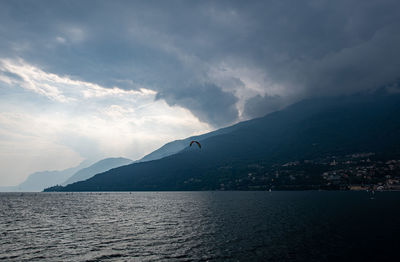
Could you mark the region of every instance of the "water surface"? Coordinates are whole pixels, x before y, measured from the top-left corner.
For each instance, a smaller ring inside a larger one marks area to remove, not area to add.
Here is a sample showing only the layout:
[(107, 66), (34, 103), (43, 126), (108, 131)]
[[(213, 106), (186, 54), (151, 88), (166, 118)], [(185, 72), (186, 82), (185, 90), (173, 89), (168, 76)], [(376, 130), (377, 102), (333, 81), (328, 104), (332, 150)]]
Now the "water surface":
[(302, 192), (130, 192), (122, 193), (0, 193), (0, 260), (11, 261), (337, 261), (354, 260), (375, 261), (393, 260), (399, 246), (400, 229), (399, 216), (400, 192), (378, 192), (372, 200), (367, 192), (329, 192), (306, 191)]

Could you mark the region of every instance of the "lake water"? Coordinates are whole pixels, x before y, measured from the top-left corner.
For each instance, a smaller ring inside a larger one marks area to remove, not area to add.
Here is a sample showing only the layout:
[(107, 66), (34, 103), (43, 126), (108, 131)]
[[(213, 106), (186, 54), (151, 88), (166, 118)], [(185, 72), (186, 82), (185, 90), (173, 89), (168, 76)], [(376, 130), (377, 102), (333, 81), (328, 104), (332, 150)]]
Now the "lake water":
[(378, 192), (372, 200), (367, 192), (329, 192), (306, 191), (302, 192), (154, 192), (108, 193), (0, 193), (0, 260), (9, 261), (346, 261), (350, 260), (377, 261), (394, 261), (398, 255), (400, 244), (400, 192)]

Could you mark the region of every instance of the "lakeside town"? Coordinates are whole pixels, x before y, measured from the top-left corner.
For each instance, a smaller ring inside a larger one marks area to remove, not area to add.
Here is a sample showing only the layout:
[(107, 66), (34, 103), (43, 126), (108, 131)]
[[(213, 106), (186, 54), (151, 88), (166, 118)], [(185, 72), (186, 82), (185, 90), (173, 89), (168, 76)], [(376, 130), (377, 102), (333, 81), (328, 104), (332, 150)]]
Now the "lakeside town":
[(328, 164), (332, 167), (332, 170), (327, 171), (322, 174), (323, 179), (326, 181), (327, 185), (336, 185), (347, 186), (351, 190), (400, 190), (400, 159), (392, 159), (384, 161), (373, 159), (374, 153), (365, 153), (363, 154), (354, 154), (338, 160), (334, 159)]
[[(246, 168), (247, 176), (242, 175), (233, 181), (221, 181), (219, 190), (230, 190), (234, 189), (245, 190), (303, 190), (307, 189), (324, 190), (372, 190), (376, 191), (391, 190), (400, 190), (400, 159), (393, 159), (371, 152), (363, 152), (340, 156), (333, 155), (311, 160), (307, 159), (294, 161), (270, 166), (262, 164), (249, 164)], [(220, 171), (226, 170), (232, 168), (228, 166), (220, 169)]]

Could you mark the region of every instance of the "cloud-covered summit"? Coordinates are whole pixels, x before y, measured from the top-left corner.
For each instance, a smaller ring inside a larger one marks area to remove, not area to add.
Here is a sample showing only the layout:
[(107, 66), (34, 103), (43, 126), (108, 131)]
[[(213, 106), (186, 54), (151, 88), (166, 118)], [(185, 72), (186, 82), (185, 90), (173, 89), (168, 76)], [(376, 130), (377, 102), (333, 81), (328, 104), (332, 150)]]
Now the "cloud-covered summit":
[(0, 55), (4, 58), (20, 57), (53, 73), (71, 76), (111, 88), (115, 86), (125, 89), (137, 89), (143, 86), (158, 93), (157, 98), (163, 99), (170, 105), (176, 104), (187, 108), (201, 120), (218, 127), (246, 118), (266, 113), (292, 101), (315, 94), (322, 95), (354, 92), (389, 85), (399, 79), (400, 43), (400, 2), (396, 0), (359, 0), (317, 1), (313, 0), (297, 1), (180, 1), (16, 1), (0, 2)]

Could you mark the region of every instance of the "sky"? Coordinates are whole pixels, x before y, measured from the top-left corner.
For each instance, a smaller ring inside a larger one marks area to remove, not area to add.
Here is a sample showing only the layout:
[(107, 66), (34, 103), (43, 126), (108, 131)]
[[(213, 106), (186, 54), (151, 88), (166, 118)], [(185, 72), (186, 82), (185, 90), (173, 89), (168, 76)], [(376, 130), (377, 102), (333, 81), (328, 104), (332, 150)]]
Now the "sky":
[(18, 185), (31, 173), (43, 170), (59, 170), (78, 165), (82, 161), (121, 156), (137, 160), (169, 141), (207, 132), (245, 120), (261, 116), (308, 97), (370, 92), (382, 87), (398, 93), (400, 76), (400, 2), (396, 0), (381, 0), (223, 1), (84, 1), (0, 0), (0, 186)]

